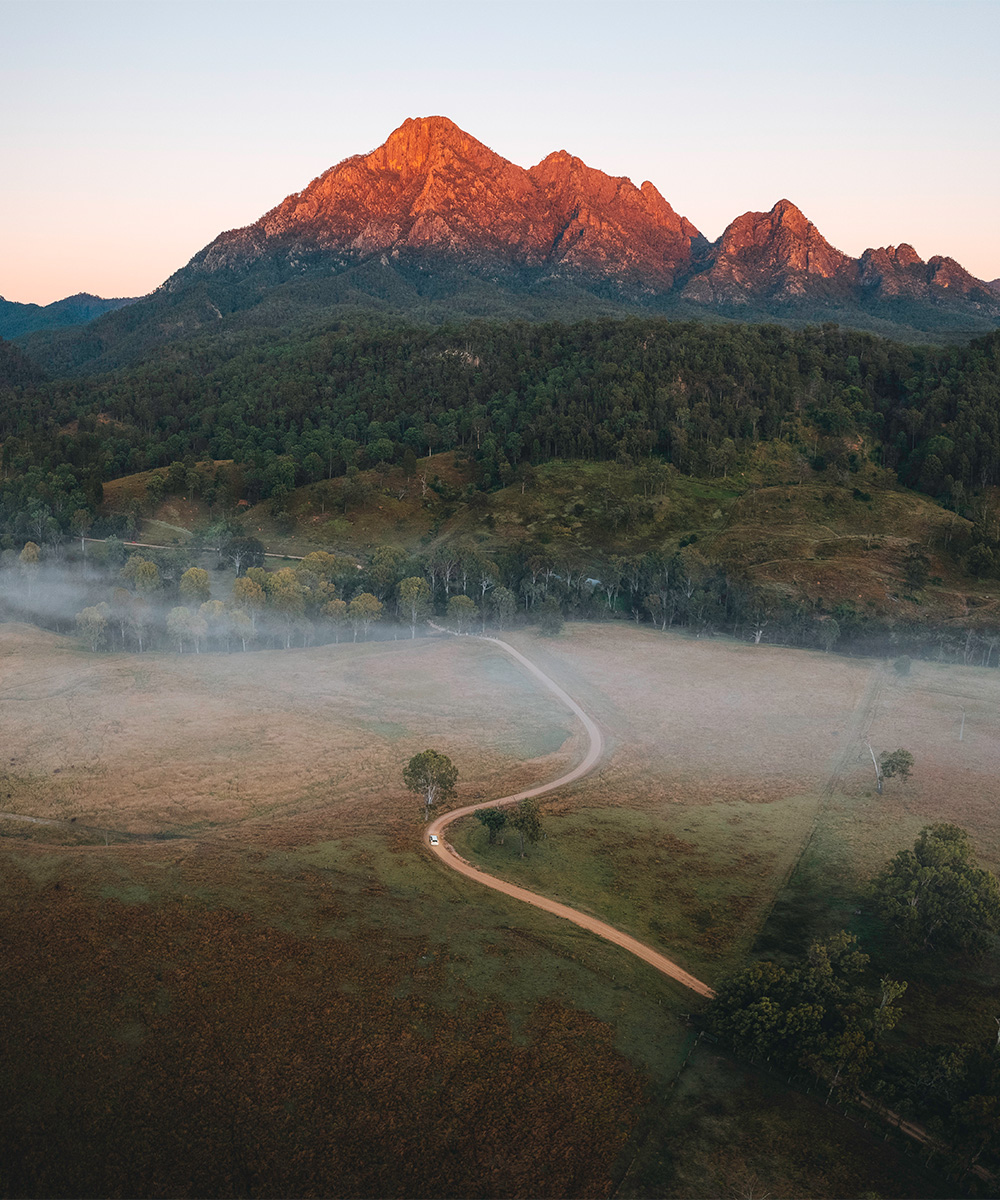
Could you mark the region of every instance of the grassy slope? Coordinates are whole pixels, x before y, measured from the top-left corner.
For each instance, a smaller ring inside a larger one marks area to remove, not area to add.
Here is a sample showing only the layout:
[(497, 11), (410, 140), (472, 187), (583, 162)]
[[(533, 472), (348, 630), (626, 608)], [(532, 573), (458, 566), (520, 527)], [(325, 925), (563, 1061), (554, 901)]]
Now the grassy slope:
[[(380, 544), (391, 543), (416, 551), (458, 541), (488, 554), (523, 544), (564, 555), (574, 567), (599, 569), (606, 556), (673, 548), (694, 534), (693, 558), (736, 568), (775, 593), (828, 610), (846, 602), (864, 616), (886, 617), (901, 623), (935, 622), (979, 625), (1000, 619), (1000, 601), (995, 584), (966, 577), (954, 557), (968, 536), (969, 523), (917, 493), (893, 485), (889, 474), (870, 467), (840, 483), (829, 471), (819, 475), (797, 463), (789, 446), (764, 446), (727, 479), (690, 478), (669, 470), (660, 494), (645, 497), (638, 473), (615, 464), (558, 461), (539, 466), (533, 483), (466, 498), (470, 469), (448, 453), (420, 461), (415, 477), (407, 479), (398, 467), (382, 475), (365, 473), (373, 493), (364, 504), (344, 511), (340, 479), (300, 487), (287, 501), (288, 516), (276, 519), (267, 503), (247, 510), (241, 519), (248, 532), (261, 539), (270, 552), (303, 555), (319, 547), (363, 557)], [(138, 539), (182, 545), (186, 531), (214, 516), (197, 497), (167, 496), (144, 521)], [(105, 511), (120, 511), (129, 500), (144, 501), (146, 474), (105, 484)], [(928, 556), (930, 583), (916, 595), (904, 582), (904, 557), (914, 543)]]

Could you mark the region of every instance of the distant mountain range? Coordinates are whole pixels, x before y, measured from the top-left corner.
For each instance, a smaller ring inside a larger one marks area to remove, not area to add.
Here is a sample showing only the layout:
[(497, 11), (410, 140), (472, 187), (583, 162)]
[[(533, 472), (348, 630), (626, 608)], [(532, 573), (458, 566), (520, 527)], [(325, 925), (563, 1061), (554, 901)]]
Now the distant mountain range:
[[(1000, 325), (1000, 281), (982, 282), (950, 258), (935, 256), (924, 262), (908, 244), (868, 250), (857, 260), (832, 247), (792, 202), (783, 199), (768, 212), (738, 216), (713, 244), (687, 219), (677, 214), (650, 181), (637, 187), (627, 178), (610, 176), (559, 150), (528, 170), (513, 164), (441, 116), (407, 120), (375, 151), (343, 160), (248, 227), (223, 233), (149, 296), (72, 332), (37, 334), (24, 345), (48, 367), (104, 367), (138, 358), (156, 344), (226, 325), (276, 327), (346, 310), (366, 309), (431, 321), (474, 317), (567, 318), (640, 312), (703, 319), (832, 321), (905, 337), (958, 336), (984, 332)], [(116, 308), (127, 302), (75, 297)]]
[(88, 322), (107, 312), (112, 311), (134, 302), (133, 298), (104, 299), (87, 293), (79, 293), (44, 306), (9, 301), (0, 296), (0, 337), (12, 338), (41, 329), (59, 328)]

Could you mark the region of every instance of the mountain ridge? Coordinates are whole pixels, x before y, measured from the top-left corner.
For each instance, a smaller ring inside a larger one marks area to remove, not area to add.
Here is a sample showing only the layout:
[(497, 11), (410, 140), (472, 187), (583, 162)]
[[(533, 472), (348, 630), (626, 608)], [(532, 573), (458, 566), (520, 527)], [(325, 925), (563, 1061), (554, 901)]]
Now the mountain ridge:
[(554, 151), (528, 169), (509, 161), (445, 117), (408, 118), (375, 150), (343, 159), (246, 226), (221, 233), (145, 299), (69, 333), (34, 334), (23, 345), (47, 370), (100, 370), (134, 360), (158, 344), (202, 334), (222, 322), (271, 328), (361, 310), (426, 322), (506, 317), (531, 320), (651, 314), (695, 319), (769, 321), (797, 324), (831, 321), (910, 340), (927, 340), (936, 334), (964, 339), (1000, 325), (1000, 292), (941, 255), (924, 262), (908, 243), (868, 249), (857, 260), (835, 248), (789, 199), (779, 200), (769, 212), (737, 216), (712, 243), (647, 180), (638, 187), (628, 177), (608, 175), (565, 150)]
[(977, 307), (996, 307), (994, 286), (977, 279), (953, 260), (936, 256), (924, 263), (909, 244), (866, 249), (857, 260), (834, 248), (790, 199), (779, 200), (768, 213), (747, 212), (736, 217), (712, 244), (689, 219), (678, 214), (650, 180), (638, 187), (626, 176), (610, 176), (563, 149), (552, 152), (532, 167), (522, 169), (443, 117), (408, 118), (374, 151), (342, 160), (247, 227), (222, 233), (162, 286), (170, 290), (186, 284), (193, 275), (244, 266), (270, 252), (296, 263), (296, 256), (323, 252), (356, 260), (408, 250), (456, 255), (481, 266), (494, 261), (506, 266), (564, 268), (643, 285), (664, 294), (678, 288), (684, 299), (700, 304), (745, 303), (747, 295), (770, 299), (836, 295), (851, 299), (905, 296), (934, 303), (955, 303), (955, 296)]
[(86, 292), (81, 292), (45, 305), (12, 301), (0, 296), (0, 337), (13, 338), (39, 329), (64, 327), (86, 323), (106, 313), (133, 303), (136, 298), (102, 298)]

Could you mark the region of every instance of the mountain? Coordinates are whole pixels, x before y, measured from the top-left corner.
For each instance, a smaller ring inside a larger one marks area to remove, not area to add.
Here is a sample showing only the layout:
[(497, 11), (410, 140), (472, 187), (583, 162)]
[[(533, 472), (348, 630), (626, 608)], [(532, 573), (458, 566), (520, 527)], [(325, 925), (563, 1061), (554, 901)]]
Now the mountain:
[(740, 215), (711, 245), (688, 219), (677, 214), (652, 183), (608, 175), (559, 150), (527, 170), (502, 157), (442, 116), (406, 120), (377, 150), (343, 160), (250, 225), (221, 234), (150, 296), (68, 333), (37, 333), (23, 344), (49, 370), (102, 369), (141, 358), (165, 342), (214, 332), (287, 328), (361, 310), (433, 323), (479, 317), (557, 319), (656, 313), (684, 318), (804, 322), (831, 321), (914, 340), (987, 332), (1000, 324), (1000, 294), (946, 257), (923, 262), (909, 245), (868, 250), (856, 260), (833, 247), (794, 204), (784, 199), (768, 212)]
[(132, 298), (105, 299), (86, 293), (79, 293), (43, 306), (9, 301), (0, 296), (0, 337), (11, 338), (30, 333), (37, 330), (66, 327), (88, 322), (104, 314), (134, 302)]
[(768, 213), (747, 213), (732, 222), (712, 249), (708, 268), (693, 278), (683, 290), (684, 297), (702, 304), (743, 304), (819, 295), (846, 296), (856, 273), (855, 261), (832, 247), (793, 203), (783, 199)]
[(708, 245), (694, 226), (676, 214), (650, 182), (637, 189), (628, 179), (610, 177), (561, 150), (527, 171), (503, 158), (444, 118), (409, 119), (372, 153), (344, 160), (250, 226), (221, 235), (164, 285), (169, 292), (184, 287), (200, 275), (247, 271), (265, 259), (285, 273), (305, 270), (320, 254), (333, 269), (376, 256), (415, 253), (449, 259), (472, 268), (566, 269), (587, 276), (639, 282), (666, 291), (691, 267), (693, 249)]

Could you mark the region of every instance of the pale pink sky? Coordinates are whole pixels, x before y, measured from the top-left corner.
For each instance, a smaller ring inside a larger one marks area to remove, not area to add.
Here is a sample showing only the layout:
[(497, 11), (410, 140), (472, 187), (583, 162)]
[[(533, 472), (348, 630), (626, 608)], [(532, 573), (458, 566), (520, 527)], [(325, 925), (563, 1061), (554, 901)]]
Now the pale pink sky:
[(566, 149), (603, 171), (653, 181), (674, 207), (713, 239), (741, 212), (768, 209), (781, 197), (793, 200), (836, 247), (856, 257), (867, 247), (910, 241), (922, 256), (951, 255), (980, 278), (1000, 277), (1000, 86), (994, 60), (1000, 41), (1000, 4), (959, 0), (724, 2), (549, 2), (301, 3), (0, 0), (0, 163), (0, 296), (43, 304), (81, 290), (105, 296), (142, 294), (151, 290), (221, 231), (250, 222), (341, 158), (372, 149), (408, 116), (444, 114), (504, 156), (527, 167), (554, 149)]

